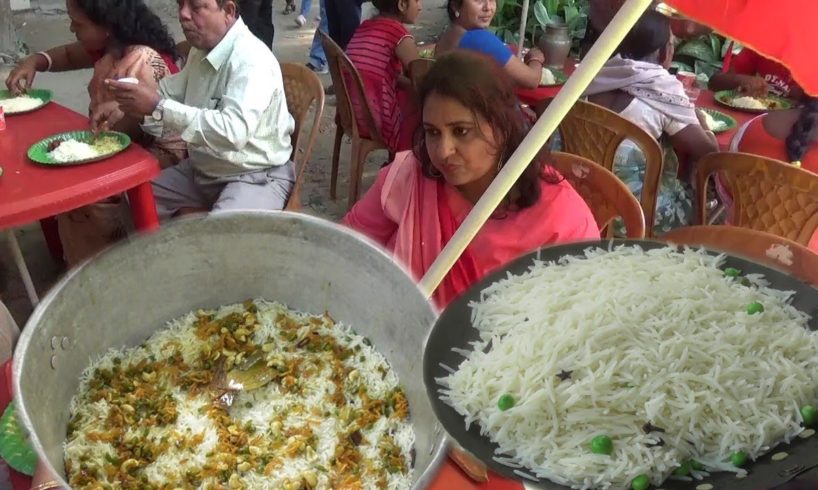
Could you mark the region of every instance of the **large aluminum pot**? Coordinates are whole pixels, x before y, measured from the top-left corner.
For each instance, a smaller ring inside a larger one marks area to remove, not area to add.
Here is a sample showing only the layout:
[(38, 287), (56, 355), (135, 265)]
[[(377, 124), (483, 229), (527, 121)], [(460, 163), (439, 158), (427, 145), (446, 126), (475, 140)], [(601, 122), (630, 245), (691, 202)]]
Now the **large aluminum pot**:
[(337, 320), (353, 326), (360, 334), (368, 336), (397, 372), (406, 391), (416, 435), (414, 490), (427, 487), (445, 456), (444, 438), (429, 402), (423, 382), (421, 358), (425, 336), (436, 318), (432, 308), (411, 279), (386, 254), (351, 232), (325, 220), (293, 213), (242, 212), (221, 214), (179, 222), (104, 253), (70, 273), (57, 284), (41, 302), (26, 325), (15, 352), (13, 369), (17, 408), (39, 456), (46, 459), (59, 476), (64, 474), (62, 447), (69, 418), (69, 403), (78, 388), (78, 377), (91, 360), (113, 347), (138, 345), (169, 320), (196, 309), (214, 307), (259, 297), (279, 301), (293, 308), (319, 314), (327, 311)]

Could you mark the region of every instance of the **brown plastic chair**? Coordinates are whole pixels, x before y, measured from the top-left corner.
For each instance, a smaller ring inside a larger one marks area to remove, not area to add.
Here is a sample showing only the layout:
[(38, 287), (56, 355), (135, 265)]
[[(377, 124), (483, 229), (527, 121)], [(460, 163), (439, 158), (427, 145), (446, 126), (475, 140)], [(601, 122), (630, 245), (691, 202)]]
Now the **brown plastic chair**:
[[(349, 208), (358, 200), (364, 164), (368, 155), (375, 150), (388, 149), (380, 134), (368, 103), (361, 104), (364, 118), (365, 128), (360, 128), (356, 119), (352, 100), (366, 102), (367, 99), (362, 80), (358, 71), (340, 47), (324, 32), (318, 31), (326, 56), (337, 99), (336, 130), (332, 161), (330, 191), (330, 197), (335, 200), (341, 144), (344, 134), (351, 136), (350, 185), (348, 203)], [(361, 133), (368, 134), (368, 138), (363, 137)]]
[[(696, 175), (697, 189), (706, 189), (709, 178), (718, 172), (732, 196), (731, 225), (766, 232), (792, 240), (802, 245), (808, 245), (813, 234), (818, 228), (818, 175), (783, 162), (752, 154), (724, 152), (707, 155), (697, 163)], [(706, 193), (700, 191), (697, 196), (697, 224), (706, 223)]]
[(616, 216), (623, 218), (628, 238), (645, 238), (645, 224), (643, 211), (638, 201), (623, 182), (614, 174), (600, 165), (580, 156), (561, 152), (552, 152), (551, 165), (561, 173), (582, 197), (588, 205), (592, 212), (601, 232), (608, 228), (611, 234), (610, 224)]
[(732, 226), (714, 225), (704, 225), (678, 228), (668, 232), (661, 237), (662, 240), (678, 245), (703, 246), (750, 259), (779, 270), (818, 287), (818, 254), (793, 241), (767, 232)]
[[(315, 73), (304, 65), (292, 63), (282, 63), (281, 67), (285, 93), (288, 109), (295, 121), (295, 127), (292, 140), (293, 151), (290, 158), (294, 162), (296, 173), (296, 179), (285, 209), (290, 210), (296, 210), (301, 209), (300, 193), (306, 168), (309, 162), (311, 155), (319, 130), (324, 107), (324, 91), (321, 81)], [(301, 134), (310, 110), (315, 105), (312, 124), (308, 137), (304, 141)]]
[(410, 62), (408, 71), (413, 87), (418, 87), (423, 78), (428, 72), (434, 64), (435, 60), (426, 58), (419, 58)]
[(663, 156), (661, 148), (655, 138), (636, 125), (612, 111), (592, 103), (578, 100), (560, 124), (559, 129), (565, 152), (583, 156), (613, 172), (615, 154), (621, 143), (626, 140), (632, 141), (644, 154), (646, 163), (645, 176), (640, 200), (644, 214), (647, 236), (652, 236), (655, 217), (657, 199), (663, 165)]

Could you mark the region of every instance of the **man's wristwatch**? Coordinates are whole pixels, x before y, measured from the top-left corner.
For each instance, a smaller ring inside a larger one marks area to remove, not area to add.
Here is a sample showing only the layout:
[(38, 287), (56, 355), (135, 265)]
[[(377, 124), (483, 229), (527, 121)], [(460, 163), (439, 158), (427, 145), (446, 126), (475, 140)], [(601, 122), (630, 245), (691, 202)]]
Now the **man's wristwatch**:
[(162, 98), (158, 103), (154, 109), (151, 115), (152, 118), (157, 121), (162, 121), (163, 117), (163, 113), (164, 105), (166, 99)]

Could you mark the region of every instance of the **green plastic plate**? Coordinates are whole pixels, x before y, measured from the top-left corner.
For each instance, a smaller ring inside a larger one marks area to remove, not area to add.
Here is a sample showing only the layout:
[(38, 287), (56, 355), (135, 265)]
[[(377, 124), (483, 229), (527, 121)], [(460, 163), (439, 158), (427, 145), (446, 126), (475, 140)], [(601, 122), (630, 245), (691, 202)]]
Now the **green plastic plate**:
[(10, 403), (0, 419), (0, 457), (10, 465), (15, 470), (30, 476), (34, 473), (37, 462), (37, 456), (29, 444), (16, 418), (14, 404)]
[(701, 108), (702, 111), (710, 115), (714, 120), (722, 122), (726, 124), (718, 129), (710, 129), (715, 133), (721, 133), (729, 131), (737, 127), (737, 121), (732, 117), (726, 114), (716, 110), (708, 108)]
[(73, 139), (82, 142), (90, 143), (93, 137), (92, 131), (84, 130), (86, 131), (74, 131), (57, 134), (43, 139), (39, 141), (30, 147), (27, 153), (29, 159), (36, 163), (51, 166), (66, 166), (83, 164), (103, 160), (123, 151), (130, 145), (131, 141), (129, 136), (123, 133), (117, 132), (107, 132), (99, 133), (99, 138), (108, 137), (113, 137), (117, 139), (119, 143), (119, 147), (117, 150), (91, 158), (62, 162), (54, 161), (49, 155), (49, 146), (52, 142)]
[[(32, 89), (27, 91), (25, 95), (38, 99), (42, 102), (40, 105), (34, 108), (22, 111), (17, 111), (13, 112), (4, 109), (5, 115), (16, 115), (23, 114), (35, 111), (43, 107), (51, 101), (53, 95), (50, 90), (38, 89)], [(0, 90), (0, 101), (17, 97), (7, 90)]]
[(539, 87), (551, 87), (560, 86), (566, 83), (568, 77), (563, 70), (555, 69), (550, 69), (555, 79), (555, 83), (546, 85), (540, 84)]
[(764, 113), (776, 110), (782, 110), (789, 109), (795, 106), (794, 102), (788, 99), (772, 95), (768, 95), (760, 100), (767, 105), (767, 109), (751, 109), (739, 107), (732, 104), (733, 99), (743, 95), (733, 90), (728, 90), (714, 93), (714, 99), (720, 104), (731, 108), (738, 111), (753, 113)]

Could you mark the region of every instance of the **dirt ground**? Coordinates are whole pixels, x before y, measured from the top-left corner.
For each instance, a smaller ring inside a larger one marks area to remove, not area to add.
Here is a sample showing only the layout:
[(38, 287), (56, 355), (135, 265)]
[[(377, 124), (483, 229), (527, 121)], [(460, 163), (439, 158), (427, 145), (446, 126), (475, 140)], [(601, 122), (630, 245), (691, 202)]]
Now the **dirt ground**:
[[(306, 212), (337, 221), (346, 212), (346, 195), (348, 184), (349, 145), (347, 140), (341, 150), (341, 163), (337, 201), (329, 199), (330, 166), (334, 136), (335, 97), (327, 97), (317, 140), (307, 169), (302, 195)], [(63, 2), (59, 0), (34, 0), (32, 11), (15, 13), (15, 19), (19, 34), (32, 53), (75, 40), (71, 33)], [(274, 21), (276, 29), (273, 51), (280, 62), (306, 63), (319, 11), (319, 1), (314, 0), (308, 25), (299, 29), (294, 22), (296, 14), (282, 15), (285, 0), (274, 0)], [(16, 234), (39, 294), (42, 296), (64, 271), (50, 258), (37, 223), (16, 229)], [(36, 86), (53, 90), (56, 101), (81, 113), (86, 113), (88, 105), (87, 82), (90, 78), (90, 69), (75, 72), (38, 74), (35, 82)], [(0, 297), (22, 328), (32, 310), (7, 245), (3, 243), (0, 247)], [(443, 30), (447, 21), (445, 13), (445, 0), (428, 0), (423, 3), (423, 9), (418, 24), (411, 27), (418, 42), (430, 42)], [(176, 2), (167, 0), (147, 0), (167, 24), (178, 41), (182, 38), (176, 15)], [(370, 157), (364, 173), (364, 187), (371, 183), (380, 165), (387, 157), (386, 152), (377, 152)], [(0, 80), (5, 80), (10, 67), (0, 65)], [(364, 18), (373, 14), (372, 4), (364, 4)], [(330, 84), (329, 75), (322, 75), (325, 86)]]

